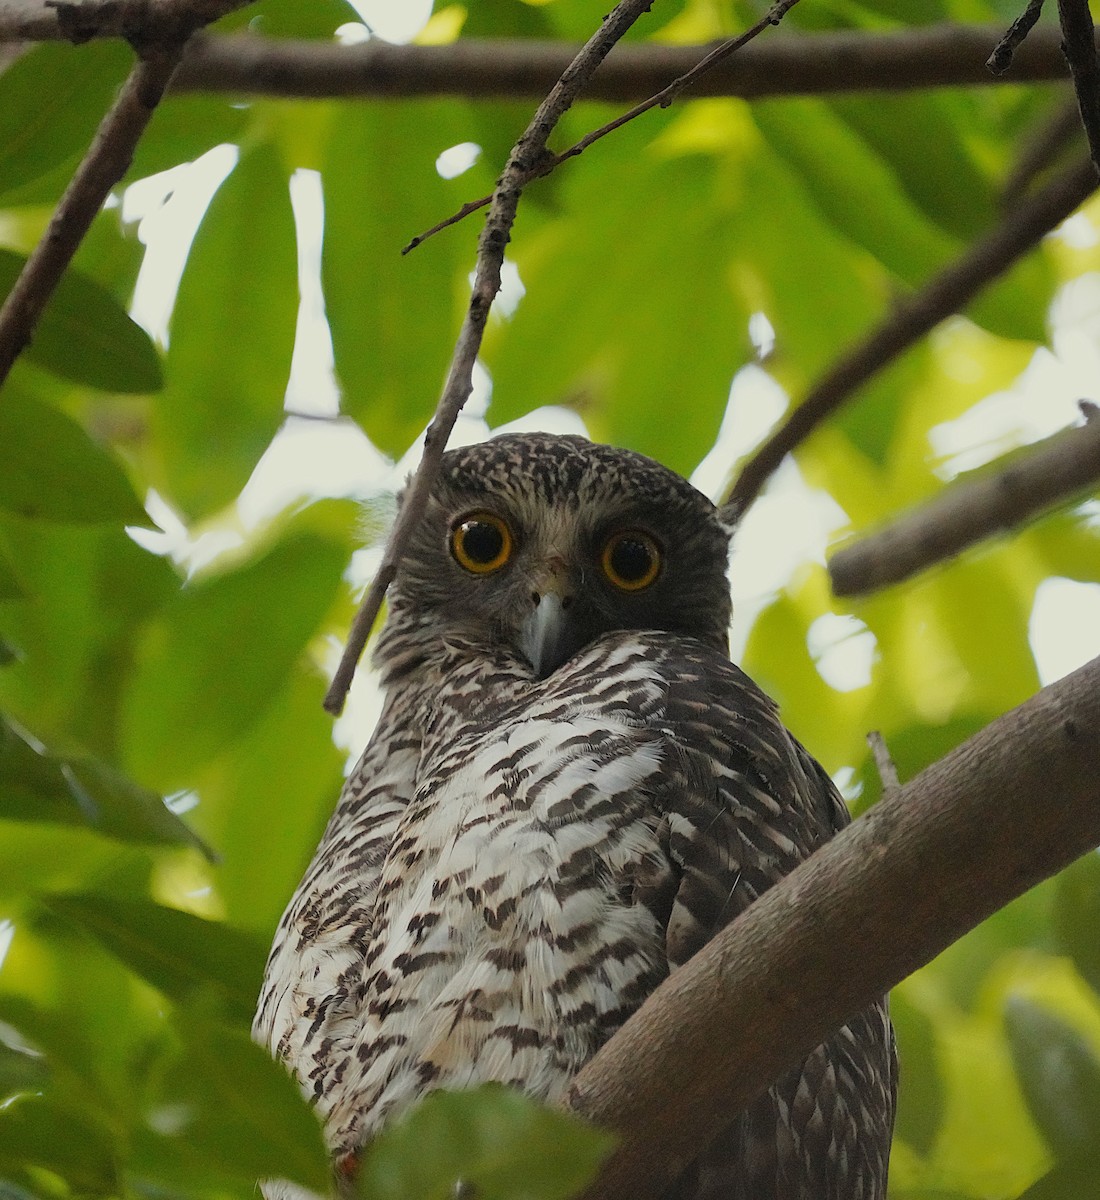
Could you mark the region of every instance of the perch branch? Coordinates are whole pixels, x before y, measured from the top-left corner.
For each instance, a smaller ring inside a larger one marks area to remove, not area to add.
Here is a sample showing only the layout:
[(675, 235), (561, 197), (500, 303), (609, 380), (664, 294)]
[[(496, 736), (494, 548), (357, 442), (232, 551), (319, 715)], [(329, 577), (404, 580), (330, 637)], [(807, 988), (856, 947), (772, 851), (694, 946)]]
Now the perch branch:
[[(375, 40), (352, 46), (241, 35), (195, 37), (173, 86), (180, 90), (306, 98), (451, 95), (469, 98), (532, 98), (544, 95), (575, 54), (573, 45), (533, 40), (462, 40), (446, 46), (391, 45)], [(749, 98), (957, 86), (984, 86), (1069, 79), (1057, 28), (1040, 26), (1017, 51), (1010, 70), (1002, 77), (993, 76), (984, 66), (1001, 33), (993, 26), (943, 24), (882, 33), (842, 31), (791, 34), (762, 39), (715, 67), (693, 87), (693, 95)], [(710, 46), (623, 45), (598, 69), (584, 98), (630, 104), (661, 90), (669, 81), (689, 71)]]
[(830, 560), (829, 571), (835, 596), (861, 595), (903, 580), (936, 563), (952, 557), (974, 543), (1022, 523), (1094, 486), (1100, 481), (1100, 419), (1090, 414), (1085, 424), (1060, 433), (1028, 449), (1003, 469), (976, 479), (957, 483), (926, 505), (906, 515), (888, 527), (837, 552)]
[(660, 1195), (668, 1180), (697, 1155), (736, 1113), (862, 1007), (927, 962), (989, 915), (1100, 843), (1100, 733), (1100, 663), (1098, 658), (1001, 718), (869, 811), (768, 892), (663, 984), (576, 1078), (566, 1099), (570, 1108), (589, 1121), (617, 1132), (621, 1141), (588, 1194), (589, 1200), (643, 1200)]
[(1092, 161), (1100, 174), (1100, 63), (1097, 58), (1094, 25), (1087, 0), (1057, 0), (1063, 37), (1063, 50), (1072, 75), (1082, 123), (1088, 140)]
[[(563, 152), (549, 155), (535, 166), (531, 179), (547, 175), (568, 159), (578, 156), (594, 143), (655, 107), (669, 107), (682, 91), (755, 38), (769, 26), (777, 25), (798, 0), (776, 0), (765, 16), (752, 27), (737, 37), (726, 40), (671, 83), (618, 117), (591, 132)], [(402, 250), (402, 254), (407, 253), (438, 232), (461, 221), (467, 216), (489, 203), (491, 196), (487, 196), (468, 202), (457, 212), (411, 240)]]
[(182, 44), (156, 51), (136, 63), (112, 108), (106, 114), (88, 151), (61, 198), (47, 228), (0, 309), (0, 386), (20, 353), (30, 340), (36, 325), (63, 274), (110, 191), (128, 169), (134, 149), (166, 87), (182, 50)]
[(524, 183), (546, 153), (546, 142), (553, 129), (608, 52), (638, 18), (649, 10), (652, 0), (621, 0), (551, 89), (513, 149), (496, 188), (479, 242), (475, 279), (470, 300), (439, 403), (426, 432), (421, 462), (407, 487), (380, 566), (356, 614), (345, 649), (323, 704), (334, 715), (341, 711), (357, 665), (388, 587), (394, 578), (407, 541), (424, 512), (451, 430), (472, 388), (472, 375), (490, 308), (500, 288), (501, 267)]
[(1040, 242), (1042, 237), (1071, 215), (1099, 185), (1092, 160), (1083, 160), (1031, 194), (1003, 218), (999, 225), (907, 300), (864, 339), (843, 355), (745, 464), (722, 508), (730, 521), (742, 516), (781, 461), (874, 375), (943, 320), (966, 306), (984, 287)]

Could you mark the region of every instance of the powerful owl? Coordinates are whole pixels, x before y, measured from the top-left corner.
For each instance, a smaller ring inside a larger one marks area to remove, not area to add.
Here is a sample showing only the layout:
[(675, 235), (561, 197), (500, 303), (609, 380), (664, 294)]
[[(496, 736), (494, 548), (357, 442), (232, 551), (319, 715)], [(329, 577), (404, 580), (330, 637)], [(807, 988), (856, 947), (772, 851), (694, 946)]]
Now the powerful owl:
[[(728, 658), (728, 534), (711, 502), (678, 476), (645, 457), (572, 437), (518, 434), (450, 452), (395, 582), (374, 656), (386, 695), (381, 717), (276, 934), (254, 1031), (289, 1067), (323, 1118), (337, 1171), (347, 1168), (381, 1127), (431, 1090), (498, 1081), (550, 1102), (561, 1097), (576, 1073), (660, 984), (719, 930), (849, 821), (831, 780), (779, 721), (774, 704)], [(895, 1092), (893, 1039), (884, 1001), (868, 1007), (757, 1100), (671, 1188), (676, 1200), (881, 1200), (885, 1191)]]

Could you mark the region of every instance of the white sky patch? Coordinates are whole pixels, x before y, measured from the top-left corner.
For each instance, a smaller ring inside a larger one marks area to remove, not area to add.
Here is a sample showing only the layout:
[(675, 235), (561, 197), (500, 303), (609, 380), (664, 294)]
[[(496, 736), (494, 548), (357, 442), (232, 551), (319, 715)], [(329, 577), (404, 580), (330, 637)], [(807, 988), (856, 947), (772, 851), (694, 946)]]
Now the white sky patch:
[[(515, 263), (506, 258), (501, 266), (501, 287), (493, 303), (492, 313), (498, 317), (510, 318), (515, 312), (526, 291), (517, 267)], [(468, 281), (472, 289), (477, 274), (473, 270), (468, 273)]]
[(774, 350), (776, 338), (774, 327), (764, 312), (758, 311), (751, 314), (748, 323), (748, 335), (759, 360), (763, 360), (769, 357)]
[(333, 346), (326, 315), (321, 276), (324, 216), (324, 207), (321, 176), (317, 171), (298, 169), (290, 178), (290, 197), (295, 220), (300, 298), (292, 362), (285, 400), (286, 409), (296, 413), (318, 416), (334, 416), (339, 412), (340, 395), (334, 372)]
[(878, 641), (862, 621), (850, 615), (825, 613), (812, 623), (807, 632), (807, 646), (819, 674), (830, 687), (842, 693), (869, 685)]
[(351, 22), (338, 26), (333, 35), (340, 45), (349, 46), (358, 45), (370, 40), (370, 30), (363, 24), (359, 22)]
[(122, 214), (124, 221), (140, 220), (138, 235), (146, 249), (136, 283), (130, 312), (133, 319), (162, 345), (167, 345), (169, 321), (183, 270), (192, 242), (212, 197), (238, 161), (239, 151), (235, 145), (221, 144), (192, 162), (141, 180), (128, 187), (123, 195)]
[(472, 167), (478, 160), (482, 152), (482, 147), (475, 142), (464, 142), (451, 147), (444, 151), (437, 157), (435, 165), (438, 173), (444, 179), (456, 178)]
[(421, 30), (431, 16), (432, 0), (404, 0), (400, 3), (395, 3), (391, 0), (351, 0), (351, 5), (360, 15), (364, 24), (373, 36), (394, 43), (408, 43)]
[(1042, 582), (1037, 589), (1029, 624), (1029, 640), (1043, 687), (1065, 676), (1100, 654), (1100, 584), (1080, 582), (1062, 577), (1050, 577)]
[(11, 945), (15, 932), (15, 927), (12, 921), (3, 918), (0, 922), (0, 967), (2, 967), (5, 958)]

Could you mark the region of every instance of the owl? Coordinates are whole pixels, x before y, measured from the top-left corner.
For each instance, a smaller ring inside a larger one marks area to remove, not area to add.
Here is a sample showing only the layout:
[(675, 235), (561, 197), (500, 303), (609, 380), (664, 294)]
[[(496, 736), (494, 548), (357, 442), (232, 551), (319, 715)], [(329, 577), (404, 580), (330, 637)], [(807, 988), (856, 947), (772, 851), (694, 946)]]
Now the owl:
[[(374, 656), (386, 697), (377, 728), (348, 781), (314, 858), (281, 921), (268, 962), (254, 1033), (288, 1067), (323, 1119), (337, 1174), (350, 1171), (376, 1133), (430, 1091), (497, 1081), (551, 1103), (563, 1097), (573, 1077), (668, 975), (849, 821), (844, 803), (826, 773), (780, 723), (774, 703), (728, 659), (728, 532), (711, 502), (680, 477), (644, 456), (572, 437), (515, 433), (449, 453), (395, 581)], [(868, 1007), (756, 1100), (670, 1188), (679, 1200), (883, 1200), (896, 1092), (893, 1037), (884, 1000)]]

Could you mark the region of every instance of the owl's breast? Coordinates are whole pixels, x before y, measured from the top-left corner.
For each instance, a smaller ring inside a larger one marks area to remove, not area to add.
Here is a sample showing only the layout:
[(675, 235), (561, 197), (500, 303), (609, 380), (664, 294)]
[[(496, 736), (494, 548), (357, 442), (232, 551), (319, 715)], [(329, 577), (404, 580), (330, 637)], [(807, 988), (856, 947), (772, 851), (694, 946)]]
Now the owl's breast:
[(552, 1098), (667, 974), (662, 921), (639, 897), (638, 881), (666, 870), (663, 821), (652, 805), (652, 784), (662, 768), (662, 738), (628, 706), (611, 712), (550, 694), (499, 724), (488, 723), (454, 738), (438, 738), (420, 763), (417, 792), (402, 818), (382, 872), (363, 975), (360, 1017), (342, 1086), (328, 1115), (339, 1147), (352, 1148), (430, 1087), (464, 1087), (491, 1080), (511, 1084), (542, 1098)]

